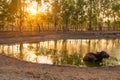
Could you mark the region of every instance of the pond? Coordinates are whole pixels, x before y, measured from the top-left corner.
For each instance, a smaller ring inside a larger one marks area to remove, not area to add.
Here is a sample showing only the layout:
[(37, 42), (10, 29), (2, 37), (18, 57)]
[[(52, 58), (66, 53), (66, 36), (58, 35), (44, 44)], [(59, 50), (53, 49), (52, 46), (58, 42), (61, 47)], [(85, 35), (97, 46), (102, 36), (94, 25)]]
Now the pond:
[(91, 52), (96, 52), (103, 51), (103, 50), (107, 52), (110, 56), (110, 58), (108, 59), (104, 59), (102, 63), (101, 62), (102, 66), (109, 66), (120, 65), (120, 39), (67, 39), (63, 40), (57, 40), (43, 41), (31, 43), (22, 43), (4, 44), (0, 44), (0, 53), (13, 57), (27, 61), (38, 63), (49, 64), (66, 65), (71, 65), (84, 66), (88, 66), (90, 65), (86, 65), (83, 61), (83, 57), (84, 57), (86, 53)]

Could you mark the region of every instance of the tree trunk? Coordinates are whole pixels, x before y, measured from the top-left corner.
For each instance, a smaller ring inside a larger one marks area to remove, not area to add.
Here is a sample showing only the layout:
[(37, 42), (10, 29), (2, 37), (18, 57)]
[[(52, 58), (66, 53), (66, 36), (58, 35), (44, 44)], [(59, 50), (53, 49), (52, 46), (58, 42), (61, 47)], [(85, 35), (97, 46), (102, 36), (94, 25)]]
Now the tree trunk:
[(90, 0), (90, 11), (89, 15), (90, 13), (89, 18), (89, 29), (87, 29), (91, 31), (92, 29), (92, 1)]
[(20, 32), (22, 32), (22, 5), (21, 7), (22, 3), (21, 5), (21, 0), (20, 1), (20, 26), (19, 24), (20, 30), (19, 28)]
[(57, 8), (58, 0), (55, 0), (54, 9), (54, 26), (56, 32), (57, 29)]
[(113, 12), (114, 21), (113, 30), (116, 30), (116, 21), (115, 14)]

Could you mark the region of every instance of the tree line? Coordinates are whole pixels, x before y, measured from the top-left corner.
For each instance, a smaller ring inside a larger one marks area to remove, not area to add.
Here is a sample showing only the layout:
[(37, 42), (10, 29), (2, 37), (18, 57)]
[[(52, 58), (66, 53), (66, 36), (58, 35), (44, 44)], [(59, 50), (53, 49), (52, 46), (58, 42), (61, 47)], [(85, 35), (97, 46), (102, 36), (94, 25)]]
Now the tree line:
[[(10, 28), (10, 30), (15, 30), (21, 31), (24, 29), (30, 29), (31, 31), (36, 30), (40, 31), (49, 30), (58, 30), (67, 31), (71, 30), (78, 31), (85, 31), (90, 30), (88, 31), (99, 30), (120, 30), (120, 1), (118, 0), (44, 0), (44, 4), (45, 3), (49, 3), (49, 5), (46, 11), (47, 12), (39, 12), (39, 9), (42, 4), (42, 2), (43, 0), (0, 0), (0, 29), (2, 30)], [(37, 15), (32, 15), (28, 12), (26, 10), (29, 4), (33, 2), (35, 2), (37, 3), (36, 10)]]

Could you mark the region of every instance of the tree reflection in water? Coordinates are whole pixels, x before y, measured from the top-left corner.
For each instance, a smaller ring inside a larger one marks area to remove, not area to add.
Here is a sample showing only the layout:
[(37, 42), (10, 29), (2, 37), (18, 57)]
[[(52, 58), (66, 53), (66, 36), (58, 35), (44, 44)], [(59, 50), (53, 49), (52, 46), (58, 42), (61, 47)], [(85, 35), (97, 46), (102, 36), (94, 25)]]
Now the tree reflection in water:
[[(63, 65), (61, 64), (68, 65), (72, 65), (85, 66), (82, 59), (84, 55), (88, 52), (95, 52), (104, 50), (105, 51), (111, 56), (109, 59), (105, 59), (101, 64), (103, 66), (119, 65), (120, 63), (120, 39), (73, 39), (74, 40), (70, 39), (66, 40), (58, 40), (44, 41), (33, 43), (23, 43), (5, 44), (0, 44), (0, 53), (2, 53), (16, 58), (24, 60), (29, 61), (40, 63), (54, 64)], [(89, 66), (93, 65), (91, 63), (87, 65)]]

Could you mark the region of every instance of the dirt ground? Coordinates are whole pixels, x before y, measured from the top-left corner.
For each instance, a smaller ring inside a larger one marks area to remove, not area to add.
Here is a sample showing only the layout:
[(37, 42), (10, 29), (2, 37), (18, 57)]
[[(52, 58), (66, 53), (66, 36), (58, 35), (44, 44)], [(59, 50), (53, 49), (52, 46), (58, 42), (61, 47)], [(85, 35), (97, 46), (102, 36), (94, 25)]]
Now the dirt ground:
[[(9, 57), (4, 55), (0, 55), (0, 80), (120, 80), (120, 68), (119, 64), (118, 66), (98, 67), (82, 67), (74, 66), (56, 65), (40, 64), (28, 62)], [(120, 38), (120, 32), (86, 32), (88, 33), (84, 32), (78, 33), (79, 32), (71, 33), (72, 32), (64, 33), (44, 33), (36, 33), (26, 32), (22, 33), (16, 32), (2, 32), (4, 33), (0, 33), (0, 43), (2, 44), (7, 43), (24, 42), (31, 42), (43, 40), (56, 39), (65, 39), (70, 38), (68, 39), (82, 38)]]
[(101, 32), (100, 30), (100, 32), (96, 31), (90, 31), (92, 32), (88, 31), (90, 32), (86, 31), (88, 32), (0, 32), (0, 43), (10, 43), (25, 42), (35, 42), (43, 40), (48, 40), (63, 39), (91, 39), (106, 38), (120, 38), (120, 31), (105, 31)]
[(34, 63), (18, 60), (17, 59), (2, 55), (0, 55), (0, 80), (120, 80), (120, 66), (116, 66), (112, 67), (113, 66), (105, 67), (94, 67), (90, 68), (84, 67), (70, 66), (56, 65), (40, 64)]
[(7, 57), (9, 56), (0, 55), (0, 80), (120, 80), (120, 66), (108, 67), (97, 67), (99, 68), (95, 67), (89, 68), (83, 67), (71, 66), (55, 65), (40, 64), (28, 62), (23, 61), (15, 59), (16, 58)]

